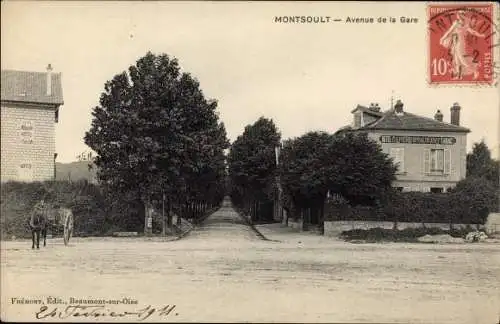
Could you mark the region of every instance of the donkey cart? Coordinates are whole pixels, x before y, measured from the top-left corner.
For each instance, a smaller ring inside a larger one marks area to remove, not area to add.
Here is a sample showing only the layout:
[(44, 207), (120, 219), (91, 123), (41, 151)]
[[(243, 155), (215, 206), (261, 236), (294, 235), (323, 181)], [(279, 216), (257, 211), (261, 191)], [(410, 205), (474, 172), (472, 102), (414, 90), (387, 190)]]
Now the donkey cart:
[(70, 239), (73, 235), (73, 226), (74, 222), (73, 215), (71, 210), (67, 208), (57, 208), (47, 207), (47, 215), (48, 227), (53, 237), (58, 236), (62, 234), (65, 245), (68, 245)]

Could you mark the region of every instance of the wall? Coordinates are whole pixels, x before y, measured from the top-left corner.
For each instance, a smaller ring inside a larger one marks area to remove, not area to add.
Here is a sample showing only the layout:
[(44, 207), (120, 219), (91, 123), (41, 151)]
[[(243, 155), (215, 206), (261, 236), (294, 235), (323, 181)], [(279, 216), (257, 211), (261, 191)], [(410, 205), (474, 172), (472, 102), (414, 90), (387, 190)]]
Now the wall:
[[(324, 236), (338, 236), (344, 231), (356, 229), (367, 229), (374, 228), (393, 229), (394, 223), (392, 222), (361, 221), (324, 221)], [(422, 223), (413, 223), (397, 222), (397, 229), (401, 230), (407, 228), (412, 228), (423, 227)], [(450, 226), (448, 223), (425, 223), (425, 227), (430, 228), (439, 228), (445, 230), (449, 230)], [(467, 224), (453, 224), (453, 228), (457, 229), (467, 227)], [(476, 225), (469, 225), (473, 228), (476, 228)], [(484, 226), (480, 226), (480, 228), (484, 228)]]
[(500, 213), (490, 213), (488, 217), (487, 221), (485, 225), (485, 230), (488, 235), (500, 233)]
[[(41, 181), (54, 179), (55, 128), (55, 108), (36, 107), (12, 105), (2, 103), (1, 111), (1, 182), (12, 180), (25, 181)], [(21, 129), (24, 124), (24, 131)], [(23, 163), (24, 167), (20, 167)]]
[[(393, 184), (394, 187), (405, 187), (409, 191), (428, 191), (432, 187), (442, 187), (445, 192), (447, 188), (452, 187), (466, 175), (466, 133), (439, 132), (399, 131), (376, 131), (369, 133), (369, 137), (381, 144), (384, 152), (389, 154), (391, 148), (404, 147), (404, 173), (397, 174), (397, 179)], [(449, 174), (436, 175), (426, 174), (424, 168), (424, 149), (450, 149), (450, 170)], [(424, 144), (380, 143), (380, 135), (415, 136), (423, 136), (452, 137), (456, 138), (456, 143), (452, 145)]]

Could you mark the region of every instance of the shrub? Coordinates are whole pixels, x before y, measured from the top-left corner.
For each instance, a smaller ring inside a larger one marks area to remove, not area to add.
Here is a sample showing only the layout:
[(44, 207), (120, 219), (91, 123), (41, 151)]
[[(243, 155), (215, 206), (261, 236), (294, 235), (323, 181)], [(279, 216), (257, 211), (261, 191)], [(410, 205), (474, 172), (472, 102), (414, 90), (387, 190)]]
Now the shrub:
[(13, 235), (28, 238), (30, 235), (28, 225), (29, 217), (34, 205), (39, 201), (43, 199), (50, 204), (72, 209), (74, 220), (74, 229), (75, 233), (79, 233), (96, 234), (101, 232), (105, 226), (106, 218), (106, 205), (103, 197), (98, 187), (85, 181), (73, 182), (73, 183), (62, 181), (51, 181), (49, 182), (34, 182), (30, 183), (12, 182), (6, 182), (1, 185), (1, 214), (0, 221), (2, 238), (8, 238)]

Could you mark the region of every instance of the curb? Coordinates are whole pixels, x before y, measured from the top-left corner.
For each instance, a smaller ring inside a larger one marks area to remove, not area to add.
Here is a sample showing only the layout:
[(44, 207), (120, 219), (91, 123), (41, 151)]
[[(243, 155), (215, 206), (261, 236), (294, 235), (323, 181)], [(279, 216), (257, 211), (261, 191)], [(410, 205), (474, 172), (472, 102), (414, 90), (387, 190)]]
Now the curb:
[(176, 241), (180, 240), (188, 235), (192, 231), (197, 228), (209, 217), (214, 213), (220, 209), (220, 207), (218, 207), (201, 219), (199, 221), (197, 224), (192, 224), (193, 226), (189, 229), (180, 234), (175, 238), (171, 241)]
[(239, 211), (235, 210), (240, 217), (244, 220), (247, 225), (251, 227), (251, 228), (262, 240), (272, 242), (280, 242), (282, 241), (270, 239), (268, 238), (257, 229), (254, 224), (251, 223), (246, 217), (242, 215)]

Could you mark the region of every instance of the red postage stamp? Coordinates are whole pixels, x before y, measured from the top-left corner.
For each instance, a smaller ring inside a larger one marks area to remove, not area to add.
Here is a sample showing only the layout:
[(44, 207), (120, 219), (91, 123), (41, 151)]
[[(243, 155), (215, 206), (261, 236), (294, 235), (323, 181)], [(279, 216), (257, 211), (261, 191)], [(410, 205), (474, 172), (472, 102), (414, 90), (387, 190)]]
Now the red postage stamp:
[(430, 84), (478, 84), (489, 85), (493, 84), (495, 78), (494, 65), (494, 48), (499, 45), (494, 40), (498, 38), (494, 21), (494, 10), (492, 2), (488, 4), (474, 3), (468, 4), (464, 3), (428, 4), (429, 50), (428, 70)]

